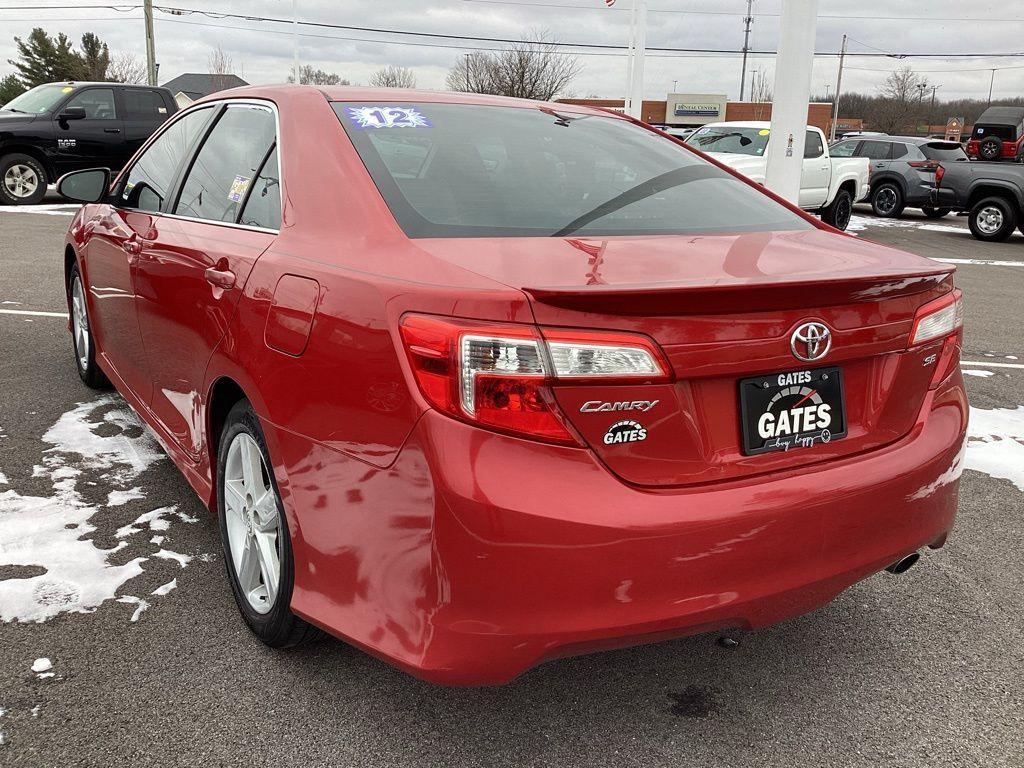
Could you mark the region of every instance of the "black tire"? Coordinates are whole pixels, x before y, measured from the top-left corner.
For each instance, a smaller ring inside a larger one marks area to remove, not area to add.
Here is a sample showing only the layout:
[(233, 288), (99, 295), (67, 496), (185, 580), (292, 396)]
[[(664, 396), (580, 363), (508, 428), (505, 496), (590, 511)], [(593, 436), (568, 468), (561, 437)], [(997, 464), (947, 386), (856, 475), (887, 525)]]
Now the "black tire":
[(926, 217), (930, 219), (935, 219), (942, 218), (949, 214), (952, 210), (951, 208), (936, 208), (929, 206), (922, 206), (921, 210)]
[(853, 205), (853, 201), (849, 192), (845, 189), (840, 189), (837, 193), (831, 204), (821, 211), (821, 217), (824, 222), (837, 229), (845, 231), (849, 224), (852, 215)]
[[(217, 506), (224, 561), (233, 595), (243, 619), (252, 632), (267, 646), (275, 648), (288, 648), (310, 641), (321, 635), (320, 631), (291, 612), (290, 607), (294, 584), (294, 561), (287, 521), (280, 499), (280, 494), (273, 471), (268, 469), (272, 465), (259, 422), (248, 401), (242, 400), (233, 406), (226, 418), (218, 447), (217, 472)], [(243, 432), (252, 438), (259, 447), (266, 477), (274, 493), (280, 522), (276, 545), (280, 564), (280, 577), (275, 599), (269, 610), (262, 613), (255, 610), (243, 592), (235, 567), (228, 535), (227, 508), (225, 501), (225, 473), (229, 449), (231, 442)]]
[(1011, 235), (1016, 227), (1018, 218), (1016, 206), (1007, 199), (1002, 197), (990, 197), (980, 201), (973, 206), (968, 217), (968, 223), (971, 231), (975, 238), (982, 241), (994, 242), (1007, 240)]
[(871, 191), (870, 201), (873, 211), (876, 216), (887, 218), (898, 218), (902, 213), (905, 206), (903, 193), (899, 185), (893, 182), (884, 182), (874, 187)]
[(34, 157), (20, 153), (12, 153), (0, 157), (0, 203), (10, 205), (26, 205), (39, 203), (45, 195), (49, 181), (45, 169)]
[[(108, 389), (112, 386), (106, 376), (96, 363), (96, 348), (88, 315), (88, 306), (85, 300), (85, 287), (77, 263), (71, 266), (67, 287), (67, 295), (74, 355), (77, 372), (82, 381), (90, 388), (100, 390)], [(76, 290), (80, 290), (79, 301), (75, 299)]]
[(1002, 154), (1002, 140), (995, 136), (989, 136), (979, 142), (978, 155), (981, 160), (988, 161), (994, 161), (999, 160)]

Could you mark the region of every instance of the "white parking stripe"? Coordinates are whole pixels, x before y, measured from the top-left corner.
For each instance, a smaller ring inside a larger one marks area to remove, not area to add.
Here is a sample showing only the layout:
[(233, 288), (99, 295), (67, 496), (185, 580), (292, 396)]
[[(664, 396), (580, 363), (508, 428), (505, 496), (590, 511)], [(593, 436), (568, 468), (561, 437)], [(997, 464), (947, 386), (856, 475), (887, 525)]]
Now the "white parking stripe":
[(0, 309), (0, 314), (18, 315), (27, 316), (35, 316), (69, 318), (68, 313), (57, 312), (37, 311), (22, 310)]
[(1024, 369), (1024, 364), (1014, 363), (1006, 363), (983, 361), (969, 361), (961, 360), (961, 366), (969, 366), (986, 367), (999, 368)]
[(957, 264), (984, 265), (1005, 266), (1024, 267), (1024, 261), (1009, 261), (995, 260), (973, 259), (943, 258), (941, 257), (930, 257), (934, 260), (946, 263)]

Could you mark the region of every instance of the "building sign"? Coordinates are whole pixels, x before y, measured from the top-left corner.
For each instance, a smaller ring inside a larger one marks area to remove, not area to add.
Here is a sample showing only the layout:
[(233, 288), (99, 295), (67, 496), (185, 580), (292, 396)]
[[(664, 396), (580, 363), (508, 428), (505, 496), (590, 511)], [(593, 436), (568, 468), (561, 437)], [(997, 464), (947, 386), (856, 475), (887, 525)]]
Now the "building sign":
[(945, 132), (945, 139), (948, 141), (953, 141), (960, 142), (963, 128), (964, 119), (959, 117), (950, 117), (947, 122)]
[(710, 104), (688, 103), (676, 103), (674, 106), (674, 115), (678, 117), (712, 117), (717, 118), (720, 114), (720, 105), (716, 103)]

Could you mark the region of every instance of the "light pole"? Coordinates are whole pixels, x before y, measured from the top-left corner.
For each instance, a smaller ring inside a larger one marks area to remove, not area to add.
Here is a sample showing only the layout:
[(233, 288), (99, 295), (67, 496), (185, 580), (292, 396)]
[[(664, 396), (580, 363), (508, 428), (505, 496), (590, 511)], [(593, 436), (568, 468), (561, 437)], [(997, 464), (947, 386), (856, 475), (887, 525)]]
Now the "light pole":
[(646, 47), (646, 30), (647, 0), (633, 0), (631, 7), (630, 42), (629, 50), (628, 81), (627, 98), (625, 106), (626, 114), (637, 119), (642, 119), (642, 113), (644, 82), (644, 62)]
[(292, 0), (292, 9), (293, 17), (292, 21), (293, 53), (293, 78), (296, 85), (301, 84), (300, 77), (300, 73), (298, 39), (298, 19), (297, 6), (298, 0)]
[(991, 70), (990, 87), (988, 97), (988, 106), (991, 106), (992, 101), (994, 81), (994, 78), (996, 71), (995, 67)]

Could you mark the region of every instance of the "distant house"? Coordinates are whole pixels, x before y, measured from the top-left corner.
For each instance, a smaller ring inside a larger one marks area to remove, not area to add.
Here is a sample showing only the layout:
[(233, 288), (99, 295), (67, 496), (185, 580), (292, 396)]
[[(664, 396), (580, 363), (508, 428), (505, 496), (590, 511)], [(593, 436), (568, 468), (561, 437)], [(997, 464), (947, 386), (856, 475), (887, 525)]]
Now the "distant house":
[(248, 83), (236, 75), (230, 74), (185, 73), (163, 84), (163, 87), (168, 88), (174, 96), (179, 108), (183, 108), (200, 98), (219, 91), (248, 85)]

